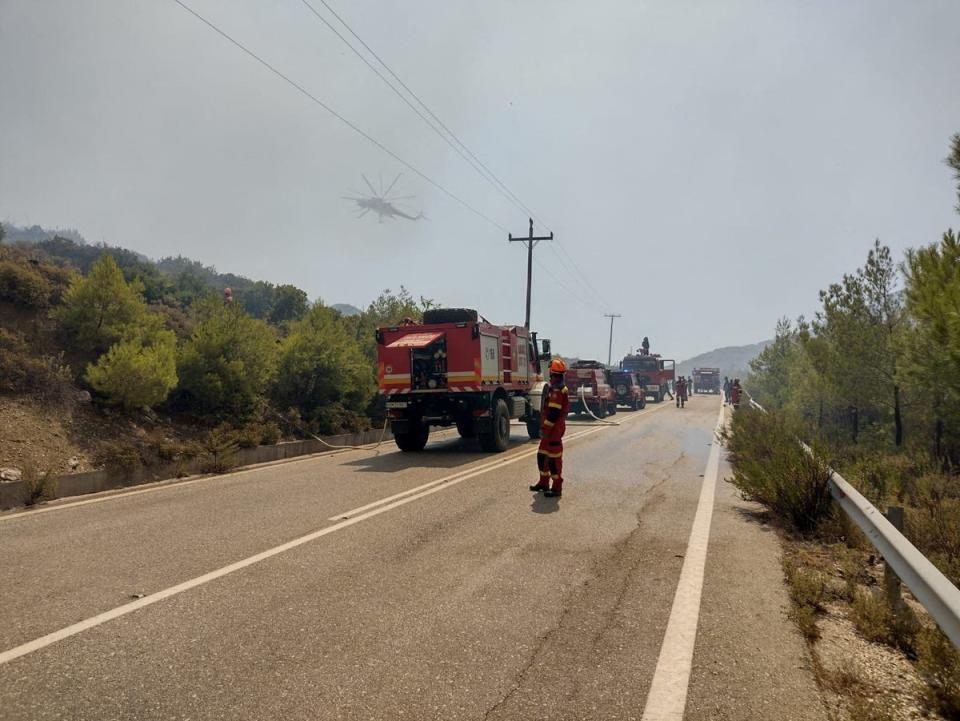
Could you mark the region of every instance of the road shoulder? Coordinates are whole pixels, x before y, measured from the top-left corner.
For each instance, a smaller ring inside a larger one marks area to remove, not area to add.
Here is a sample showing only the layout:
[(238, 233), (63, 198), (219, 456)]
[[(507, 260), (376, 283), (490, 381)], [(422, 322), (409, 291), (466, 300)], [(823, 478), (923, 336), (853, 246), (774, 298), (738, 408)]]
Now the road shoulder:
[(722, 458), (713, 518), (698, 633), (684, 719), (750, 719), (826, 721), (827, 716), (813, 672), (808, 648), (788, 615), (789, 598), (782, 571), (780, 539), (759, 505), (743, 501), (734, 487), (723, 479), (733, 476), (729, 464)]

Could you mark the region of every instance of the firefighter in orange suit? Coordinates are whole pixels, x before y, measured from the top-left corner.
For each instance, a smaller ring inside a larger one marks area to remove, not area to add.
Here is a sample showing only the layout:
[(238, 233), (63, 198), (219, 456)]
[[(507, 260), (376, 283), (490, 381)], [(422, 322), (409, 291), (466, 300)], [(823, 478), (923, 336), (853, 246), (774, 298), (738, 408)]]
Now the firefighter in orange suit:
[(562, 440), (565, 430), (565, 421), (569, 411), (569, 403), (568, 390), (564, 381), (566, 365), (562, 359), (553, 359), (549, 365), (550, 377), (549, 391), (544, 406), (541, 410), (541, 438), (537, 456), (540, 479), (537, 484), (530, 486), (531, 491), (543, 491), (546, 497), (560, 497), (562, 493), (563, 478), (562, 473), (562, 461), (563, 451)]

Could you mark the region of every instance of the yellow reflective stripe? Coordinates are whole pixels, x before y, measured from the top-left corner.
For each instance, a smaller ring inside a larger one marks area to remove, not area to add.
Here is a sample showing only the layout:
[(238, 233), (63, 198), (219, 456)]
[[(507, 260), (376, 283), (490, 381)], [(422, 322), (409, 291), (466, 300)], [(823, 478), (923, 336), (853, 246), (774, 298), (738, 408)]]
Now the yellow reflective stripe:
[(544, 420), (543, 425), (546, 426), (552, 426), (554, 425), (554, 421)]
[(548, 404), (549, 409), (550, 408), (555, 408), (559, 409), (563, 406), (559, 403), (554, 403), (552, 402)]
[(562, 389), (562, 393), (566, 395), (567, 393), (568, 395), (568, 390), (566, 386), (565, 385)]
[(563, 453), (562, 452), (552, 453), (545, 451), (540, 450), (539, 453), (549, 458), (558, 458), (562, 457)]

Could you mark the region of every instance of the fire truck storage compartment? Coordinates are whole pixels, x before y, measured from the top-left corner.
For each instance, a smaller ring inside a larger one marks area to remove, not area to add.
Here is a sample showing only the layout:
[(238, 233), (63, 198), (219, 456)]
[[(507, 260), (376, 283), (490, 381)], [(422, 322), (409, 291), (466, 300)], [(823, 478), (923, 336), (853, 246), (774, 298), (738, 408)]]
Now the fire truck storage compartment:
[(437, 339), (422, 346), (410, 348), (411, 388), (415, 390), (433, 390), (447, 387), (447, 371), (446, 334), (441, 334)]

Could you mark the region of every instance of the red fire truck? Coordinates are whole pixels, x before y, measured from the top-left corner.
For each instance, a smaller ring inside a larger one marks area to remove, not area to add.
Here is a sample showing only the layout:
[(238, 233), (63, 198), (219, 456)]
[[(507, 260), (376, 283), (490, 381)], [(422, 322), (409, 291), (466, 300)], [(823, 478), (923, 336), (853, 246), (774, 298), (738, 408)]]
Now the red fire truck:
[(565, 383), (568, 389), (571, 412), (579, 414), (585, 413), (588, 409), (596, 417), (603, 418), (616, 412), (616, 397), (606, 379), (605, 366), (599, 362), (590, 360), (580, 360), (572, 363), (565, 374)]
[(635, 372), (644, 382), (647, 396), (653, 396), (653, 401), (658, 403), (662, 401), (669, 388), (669, 384), (675, 379), (675, 361), (671, 359), (664, 359), (658, 354), (642, 354), (628, 355), (619, 363), (622, 370)]
[(540, 412), (546, 386), (541, 365), (549, 360), (549, 340), (538, 342), (535, 334), (520, 326), (497, 326), (479, 318), (475, 309), (435, 309), (425, 311), (422, 323), (409, 323), (377, 329), (379, 392), (384, 398), (396, 444), (402, 451), (421, 451), (427, 443), (430, 426), (456, 426), (463, 438), (478, 437), (481, 447), (487, 451), (502, 452), (508, 448), (511, 418), (525, 421), (530, 439), (540, 436)]
[(698, 393), (704, 393), (719, 394), (721, 389), (720, 372), (720, 368), (694, 368), (692, 372), (693, 384), (693, 392)]

